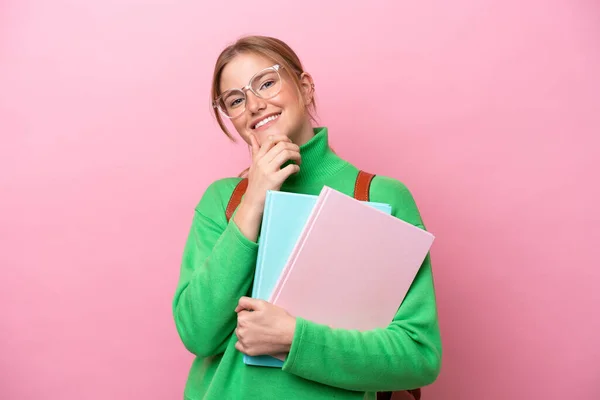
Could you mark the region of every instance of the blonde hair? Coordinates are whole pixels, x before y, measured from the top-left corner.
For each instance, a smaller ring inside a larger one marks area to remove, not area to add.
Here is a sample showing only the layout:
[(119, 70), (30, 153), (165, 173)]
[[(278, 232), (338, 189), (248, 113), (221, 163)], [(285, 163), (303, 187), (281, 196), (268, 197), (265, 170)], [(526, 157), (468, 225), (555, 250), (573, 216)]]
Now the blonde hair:
[[(220, 81), (223, 69), (235, 56), (242, 54), (254, 54), (262, 56), (272, 60), (283, 68), (290, 77), (296, 89), (299, 99), (302, 99), (302, 94), (300, 78), (304, 70), (301, 61), (295, 52), (284, 42), (273, 37), (253, 35), (240, 38), (234, 43), (225, 48), (221, 53), (217, 59), (214, 70), (211, 89), (211, 104), (221, 94), (220, 85)], [(213, 108), (214, 115), (222, 131), (233, 141), (236, 141), (226, 127), (222, 116), (217, 108)], [(314, 96), (307, 110), (304, 102), (300, 101), (301, 106), (308, 114), (311, 119), (315, 121), (314, 114), (316, 111), (316, 106)]]

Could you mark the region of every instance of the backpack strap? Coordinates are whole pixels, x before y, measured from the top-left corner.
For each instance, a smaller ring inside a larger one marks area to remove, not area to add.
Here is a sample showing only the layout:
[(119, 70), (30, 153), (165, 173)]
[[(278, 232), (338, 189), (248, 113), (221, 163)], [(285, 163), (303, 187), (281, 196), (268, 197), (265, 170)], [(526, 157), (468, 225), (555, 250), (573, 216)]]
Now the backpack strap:
[(354, 198), (361, 201), (369, 201), (370, 195), (370, 187), (371, 181), (376, 175), (365, 172), (361, 170), (358, 174), (356, 180), (354, 190)]
[(239, 205), (246, 190), (248, 185), (248, 179), (243, 177), (236, 186), (233, 191), (225, 211), (226, 220), (229, 221), (233, 214), (235, 210)]
[[(375, 175), (360, 170), (355, 181), (354, 194), (354, 198), (363, 201), (369, 201), (369, 191), (371, 182)], [(229, 221), (237, 207), (238, 207), (247, 188), (248, 184), (248, 179), (243, 177), (236, 186), (233, 191), (226, 208), (225, 214), (227, 222)]]

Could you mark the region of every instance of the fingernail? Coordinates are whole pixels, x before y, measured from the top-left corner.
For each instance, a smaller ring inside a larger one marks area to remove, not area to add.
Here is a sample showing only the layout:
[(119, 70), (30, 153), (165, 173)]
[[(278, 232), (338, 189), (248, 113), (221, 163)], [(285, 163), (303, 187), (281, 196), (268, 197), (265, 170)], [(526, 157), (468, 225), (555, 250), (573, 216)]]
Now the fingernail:
[(268, 138), (268, 140), (272, 141), (273, 140), (273, 136), (271, 134)]

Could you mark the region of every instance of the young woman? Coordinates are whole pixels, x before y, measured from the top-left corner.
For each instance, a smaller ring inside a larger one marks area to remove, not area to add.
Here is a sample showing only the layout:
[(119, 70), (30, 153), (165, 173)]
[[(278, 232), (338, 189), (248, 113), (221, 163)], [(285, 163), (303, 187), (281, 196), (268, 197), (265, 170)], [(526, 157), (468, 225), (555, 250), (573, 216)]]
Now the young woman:
[[(241, 178), (235, 177), (220, 179), (209, 186), (196, 207), (189, 236), (184, 251), (179, 281), (173, 303), (174, 320), (183, 345), (196, 356), (190, 371), (185, 390), (185, 400), (256, 399), (376, 399), (377, 393), (397, 391), (397, 395), (412, 398), (408, 391), (430, 384), (437, 378), (440, 369), (441, 345), (430, 259), (426, 258), (392, 323), (386, 328), (363, 332), (331, 328), (302, 318), (264, 301), (250, 298), (257, 252), (257, 241), (267, 189), (318, 195), (324, 184), (352, 196), (359, 169), (335, 154), (329, 146), (327, 128), (313, 128), (311, 122), (315, 108), (313, 79), (304, 69), (296, 54), (282, 41), (271, 37), (253, 36), (243, 38), (223, 50), (216, 63), (212, 85), (212, 98), (216, 118), (224, 132), (231, 138), (223, 120), (228, 117), (239, 136), (251, 147), (252, 161), (246, 175), (247, 188), (231, 219), (225, 216), (232, 195)], [(375, 176), (370, 183), (370, 200), (392, 204), (394, 216), (424, 229), (423, 223), (411, 193), (401, 182), (389, 177)], [(286, 356), (283, 368), (248, 366), (243, 361), (243, 354)]]

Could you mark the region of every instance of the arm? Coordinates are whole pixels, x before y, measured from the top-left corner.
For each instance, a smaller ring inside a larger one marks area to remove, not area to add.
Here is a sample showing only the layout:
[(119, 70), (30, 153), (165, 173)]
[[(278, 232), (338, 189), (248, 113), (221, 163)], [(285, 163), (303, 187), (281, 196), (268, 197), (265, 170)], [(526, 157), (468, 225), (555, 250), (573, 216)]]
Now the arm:
[(236, 224), (233, 217), (227, 225), (224, 216), (217, 221), (208, 217), (205, 213), (225, 212), (215, 205), (216, 193), (212, 190), (208, 190), (195, 211), (189, 235), (183, 253), (180, 276), (173, 303), (173, 310), (176, 327), (182, 341), (187, 349), (198, 356), (204, 357), (222, 353), (236, 325), (236, 316), (235, 309), (239, 298), (247, 294), (251, 284), (258, 245), (244, 236)]
[[(290, 351), (282, 369), (298, 376), (329, 385), (351, 390), (370, 391), (392, 391), (418, 388), (432, 383), (439, 375), (441, 356), (441, 344), (430, 255), (425, 259), (397, 313), (388, 327), (364, 332), (331, 328), (298, 318)], [(411, 194), (405, 186), (397, 180), (379, 176), (373, 180), (371, 188), (371, 200), (392, 204), (394, 216), (425, 229), (417, 207)]]
[(340, 329), (335, 329), (298, 318), (295, 333), (290, 352), (283, 366), (283, 370), (301, 377), (325, 384), (350, 390), (369, 391), (390, 391), (412, 389), (428, 385), (434, 381), (439, 374), (441, 354), (441, 345), (429, 256), (428, 255), (393, 321), (387, 328), (363, 332)]
[(229, 338), (235, 329), (237, 321), (236, 307), (240, 298), (248, 293), (252, 281), (258, 248), (256, 243), (263, 211), (265, 198), (267, 190), (278, 190), (285, 179), (298, 170), (298, 165), (291, 165), (281, 168), (282, 164), (289, 160), (300, 162), (299, 148), (284, 136), (271, 137), (261, 147), (252, 135), (252, 164), (249, 170), (248, 185), (245, 196), (228, 224), (224, 216), (225, 211), (220, 199), (230, 197), (232, 188), (219, 194), (219, 185), (212, 184), (202, 198), (196, 210), (184, 251), (179, 281), (173, 303), (173, 310), (176, 327), (181, 339), (188, 350), (199, 356), (206, 357), (224, 352)]

